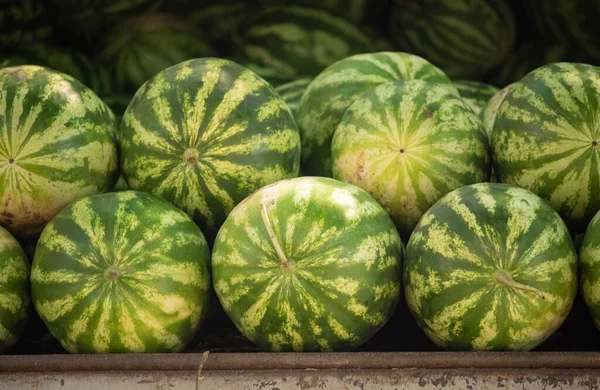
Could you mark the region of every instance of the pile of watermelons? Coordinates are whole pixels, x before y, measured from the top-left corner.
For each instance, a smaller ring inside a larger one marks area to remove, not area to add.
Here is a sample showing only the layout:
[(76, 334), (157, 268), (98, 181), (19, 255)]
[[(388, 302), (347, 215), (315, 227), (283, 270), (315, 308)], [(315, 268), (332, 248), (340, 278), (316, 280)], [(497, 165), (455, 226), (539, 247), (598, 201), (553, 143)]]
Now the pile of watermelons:
[[(248, 347), (243, 340), (269, 351), (339, 351), (359, 348), (392, 320), (378, 335), (380, 345), (367, 350), (393, 350), (413, 324), (440, 348), (459, 350), (528, 350), (538, 347), (563, 325), (580, 291), (592, 315), (577, 316), (579, 329), (600, 322), (600, 71), (600, 0), (300, 0), (294, 1), (0, 0), (0, 350), (20, 351), (34, 343), (42, 353), (53, 340), (73, 353), (152, 352)], [(221, 309), (239, 331), (215, 342), (207, 334), (220, 338)]]

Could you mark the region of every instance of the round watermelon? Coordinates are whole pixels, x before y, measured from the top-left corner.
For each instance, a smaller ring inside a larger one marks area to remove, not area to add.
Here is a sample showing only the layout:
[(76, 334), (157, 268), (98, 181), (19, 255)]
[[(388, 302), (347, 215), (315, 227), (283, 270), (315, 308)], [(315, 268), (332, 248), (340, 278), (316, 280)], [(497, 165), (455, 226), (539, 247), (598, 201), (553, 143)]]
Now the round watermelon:
[(57, 27), (58, 33), (62, 40), (73, 43), (77, 46), (90, 48), (90, 53), (95, 53), (97, 38), (105, 34), (107, 29), (125, 19), (132, 16), (154, 11), (162, 7), (163, 0), (44, 0), (49, 2), (55, 11), (53, 15), (53, 22)]
[(487, 103), (499, 89), (491, 85), (476, 81), (460, 80), (453, 83), (454, 87), (458, 90), (460, 96), (475, 113), (479, 115)]
[(45, 44), (32, 44), (24, 47), (18, 50), (19, 54), (27, 59), (25, 64), (44, 66), (69, 75), (76, 79), (99, 95), (109, 93), (112, 89), (112, 81), (107, 70), (101, 66), (84, 54), (76, 50), (61, 48)]
[(334, 135), (331, 148), (334, 178), (359, 186), (372, 195), (389, 213), (403, 238), (407, 239), (421, 217), (440, 197), (457, 188), (470, 184), (488, 180), (490, 167), (490, 149), (480, 120), (465, 102), (441, 86), (420, 80), (393, 82), (381, 85), (357, 99), (347, 110)]
[(408, 243), (404, 272), (405, 292), (408, 305), (419, 325), (431, 340), (443, 348), (457, 350), (530, 350), (546, 340), (562, 324), (570, 310), (577, 290), (577, 256), (565, 224), (548, 203), (527, 190), (499, 183), (480, 183), (455, 190), (445, 196), (423, 215)]
[(580, 57), (569, 51), (569, 45), (563, 42), (555, 42), (549, 43), (539, 39), (522, 42), (516, 49), (508, 55), (492, 70), (488, 74), (486, 80), (491, 83), (502, 87), (519, 80), (538, 67), (555, 62), (564, 61), (570, 57)]
[(238, 51), (253, 61), (270, 67), (287, 76), (294, 78), (314, 77), (325, 68), (337, 61), (352, 55), (369, 51), (369, 39), (356, 27), (344, 19), (333, 15), (323, 10), (291, 6), (277, 6), (266, 8), (240, 25), (236, 30), (235, 39)]
[(529, 9), (539, 33), (546, 39), (564, 42), (572, 48), (575, 47), (581, 50), (594, 62), (600, 61), (600, 45), (598, 38), (600, 27), (596, 21), (600, 18), (600, 2), (596, 0), (556, 0), (552, 1), (538, 0), (529, 0)]
[(29, 281), (29, 264), (25, 253), (15, 238), (4, 228), (0, 227), (0, 352), (9, 348), (17, 341), (23, 330), (28, 320), (30, 304)]
[[(205, 0), (200, 2), (196, 1), (192, 1), (188, 4), (178, 7), (178, 13), (184, 16), (197, 28), (202, 31), (202, 36), (212, 43), (219, 54), (228, 56), (233, 54), (233, 37), (238, 25), (248, 18), (251, 13), (253, 7), (249, 2), (242, 0)], [(170, 5), (175, 1), (169, 1)]]
[(104, 192), (112, 188), (116, 179), (118, 161), (114, 117), (110, 110), (92, 91), (70, 76), (37, 66), (20, 66), (0, 69), (0, 224), (20, 238), (38, 236), (46, 223), (64, 207), (74, 200), (95, 193)]
[(0, 46), (16, 48), (36, 42), (47, 40), (52, 34), (52, 26), (47, 17), (48, 13), (46, 2), (42, 0), (0, 0)]
[(507, 95), (512, 84), (510, 84), (495, 93), (487, 102), (481, 111), (479, 116), (483, 123), (486, 133), (488, 139), (491, 147), (493, 127), (496, 117), (498, 110), (506, 95)]
[(581, 289), (585, 302), (589, 309), (596, 327), (600, 330), (600, 211), (592, 220), (586, 230), (580, 249), (580, 255), (579, 259), (580, 269), (580, 281)]
[(300, 79), (287, 83), (283, 84), (277, 87), (276, 90), (280, 95), (281, 97), (286, 103), (291, 113), (295, 116), (297, 112), (301, 97), (311, 81), (311, 79)]
[(441, 68), (452, 78), (476, 78), (500, 62), (510, 50), (515, 40), (516, 31), (514, 16), (510, 7), (505, 0), (408, 0), (395, 2), (395, 8), (392, 15), (390, 29), (392, 38), (395, 42), (397, 49), (422, 56)]
[(51, 332), (68, 352), (79, 353), (170, 352), (182, 350), (197, 331), (206, 313), (210, 292), (210, 251), (201, 231), (186, 214), (165, 201), (146, 193), (125, 191), (87, 197), (73, 203), (58, 214), (44, 229), (37, 246), (31, 272), (32, 297), (37, 311)]
[(331, 176), (331, 141), (334, 133), (347, 108), (359, 97), (379, 85), (393, 81), (417, 79), (444, 84), (450, 89), (455, 91), (449, 78), (439, 69), (420, 57), (405, 53), (382, 52), (378, 53), (357, 55), (340, 61), (329, 67), (317, 76), (309, 85), (301, 100), (296, 117), (301, 134), (302, 142), (302, 160), (303, 172), (313, 175), (322, 176)]
[(300, 138), (292, 115), (284, 102), (270, 85), (250, 71), (228, 60), (208, 58), (188, 61), (162, 71), (146, 83), (134, 96), (124, 116), (120, 129), (120, 152), (122, 172), (131, 188), (152, 193), (168, 200), (192, 216), (210, 240), (234, 206), (254, 191), (273, 182), (299, 175)]
[(114, 78), (116, 89), (120, 91), (135, 91), (144, 83), (158, 72), (171, 66), (190, 59), (204, 57), (214, 54), (213, 50), (207, 43), (202, 40), (202, 34), (184, 20), (170, 14), (152, 13), (138, 16), (124, 21), (118, 25), (104, 37), (103, 46), (98, 55), (99, 61), (109, 68)]
[(212, 260), (213, 282), (218, 297), (223, 307), (240, 332), (264, 350), (275, 351), (334, 351), (349, 350), (365, 342), (385, 324), (392, 314), (400, 297), (400, 279), (403, 245), (388, 214), (365, 192), (357, 187), (326, 178), (304, 177), (279, 182), (261, 189), (240, 203), (232, 212), (220, 230), (214, 247)]
[(600, 166), (597, 161), (600, 156), (600, 133), (595, 114), (600, 108), (600, 69), (590, 65), (574, 63), (555, 63), (537, 69), (512, 86), (499, 108), (494, 125), (492, 144), (496, 172), (500, 181), (528, 189), (549, 201), (567, 223), (573, 234), (584, 231), (589, 221), (600, 209)]

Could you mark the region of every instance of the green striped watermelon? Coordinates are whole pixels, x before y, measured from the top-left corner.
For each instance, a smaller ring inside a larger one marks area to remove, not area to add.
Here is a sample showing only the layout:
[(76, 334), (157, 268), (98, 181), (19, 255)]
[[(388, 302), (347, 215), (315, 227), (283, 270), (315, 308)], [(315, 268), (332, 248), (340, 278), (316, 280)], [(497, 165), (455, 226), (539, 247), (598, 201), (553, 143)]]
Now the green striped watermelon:
[(52, 27), (47, 17), (48, 11), (45, 0), (0, 0), (0, 46), (14, 47), (18, 47), (40, 41), (46, 40), (52, 35)]
[(239, 26), (236, 32), (236, 45), (239, 51), (253, 61), (270, 67), (289, 77), (296, 78), (313, 77), (325, 68), (335, 62), (354, 54), (369, 52), (369, 39), (357, 28), (345, 20), (322, 10), (292, 6), (266, 8)]
[(458, 91), (461, 97), (475, 113), (479, 115), (487, 103), (499, 89), (491, 85), (475, 81), (463, 80), (453, 82), (455, 87)]
[(162, 7), (164, 0), (49, 0), (56, 12), (53, 16), (53, 21), (57, 28), (59, 34), (62, 39), (73, 43), (79, 46), (88, 46), (95, 50), (97, 38), (105, 34), (107, 28), (129, 17), (158, 10)]
[(124, 175), (120, 175), (115, 185), (113, 190), (116, 192), (119, 191), (123, 191), (128, 190), (130, 189), (128, 185), (123, 176)]
[(251, 61), (247, 58), (234, 58), (234, 62), (250, 70), (262, 78), (270, 84), (275, 87), (291, 82), (296, 80), (296, 78), (286, 75), (271, 67)]
[(381, 12), (387, 7), (387, 0), (296, 0), (292, 2), (285, 0), (265, 0), (264, 3), (289, 5), (291, 3), (307, 7), (320, 8), (328, 11), (336, 15), (341, 16), (354, 23), (363, 23), (375, 17), (382, 17)]
[(107, 70), (79, 51), (42, 44), (32, 44), (19, 49), (18, 53), (28, 59), (25, 64), (44, 66), (71, 76), (100, 95), (108, 93), (112, 90), (112, 82)]
[(119, 128), (124, 114), (130, 101), (131, 101), (132, 97), (131, 95), (124, 93), (113, 93), (106, 95), (102, 95), (101, 98), (106, 105), (110, 108), (115, 116), (115, 120), (118, 128)]
[(549, 201), (567, 223), (572, 233), (583, 232), (591, 219), (600, 209), (600, 129), (597, 125), (597, 113), (600, 109), (600, 69), (594, 66), (574, 63), (555, 63), (537, 69), (512, 86), (501, 104), (495, 120), (492, 141), (495, 168), (500, 181), (528, 189)]
[(408, 305), (420, 326), (432, 341), (444, 348), (463, 350), (529, 350), (543, 342), (562, 324), (570, 310), (577, 290), (577, 256), (567, 229), (560, 217), (544, 200), (524, 189), (496, 183), (481, 183), (458, 189), (445, 196), (424, 214), (408, 243), (404, 272), (405, 292)]
[(579, 261), (580, 267), (580, 280), (581, 290), (585, 301), (590, 311), (595, 324), (600, 330), (600, 211), (592, 220), (587, 228), (581, 245)]
[(441, 68), (452, 78), (478, 77), (501, 61), (510, 50), (515, 39), (515, 20), (509, 5), (503, 0), (409, 0), (395, 2), (395, 8), (391, 20), (391, 35), (399, 50), (410, 52), (422, 56)]
[(51, 332), (69, 352), (90, 353), (143, 352), (169, 352), (182, 350), (199, 328), (207, 309), (210, 292), (210, 252), (201, 231), (186, 214), (165, 201), (146, 193), (125, 191), (88, 197), (73, 203), (58, 214), (45, 228), (38, 243), (31, 271), (32, 296), (36, 309)]
[(117, 174), (117, 150), (114, 117), (106, 105), (89, 89), (71, 77), (46, 68), (35, 66), (21, 66), (0, 69), (0, 224), (19, 237), (34, 237), (40, 233), (47, 221), (73, 200), (95, 193), (104, 192), (112, 188)]
[(173, 15), (156, 13), (157, 14), (146, 14), (124, 21), (107, 34), (104, 38), (103, 47), (98, 55), (98, 59), (109, 68), (114, 78), (117, 91), (135, 91), (144, 83), (158, 72), (171, 66), (190, 59), (209, 56), (214, 54), (213, 50), (207, 43), (202, 40), (202, 34), (185, 21)]
[(457, 188), (470, 184), (488, 180), (490, 167), (490, 149), (480, 120), (465, 102), (442, 86), (420, 80), (392, 82), (378, 86), (355, 101), (346, 112), (334, 135), (331, 148), (334, 178), (357, 185), (371, 194), (389, 213), (403, 238), (407, 239), (421, 217), (440, 197)]
[(481, 111), (479, 115), (484, 125), (485, 131), (491, 146), (493, 127), (496, 117), (498, 110), (506, 95), (507, 95), (512, 84), (510, 84), (495, 93), (487, 102), (484, 107)]
[(295, 116), (297, 112), (301, 97), (311, 81), (311, 79), (300, 79), (279, 86), (275, 89), (286, 103), (292, 114)]
[(302, 160), (303, 172), (313, 175), (322, 176), (331, 176), (331, 141), (334, 133), (346, 110), (357, 98), (381, 84), (398, 80), (419, 79), (436, 83), (448, 84), (448, 88), (453, 89), (450, 79), (439, 69), (420, 57), (405, 53), (380, 52), (353, 56), (338, 62), (329, 67), (316, 77), (309, 85), (301, 100), (297, 115), (296, 115), (302, 138)]
[(214, 287), (221, 304), (238, 329), (253, 342), (266, 351), (330, 351), (349, 350), (363, 343), (387, 322), (399, 300), (403, 245), (388, 215), (367, 193), (356, 187), (327, 178), (304, 177), (279, 182), (261, 189), (240, 203), (232, 212), (219, 232), (213, 251), (212, 264)]
[(29, 264), (24, 251), (15, 238), (4, 228), (0, 227), (0, 352), (9, 348), (16, 342), (23, 330), (28, 320), (30, 304), (29, 281)]
[(570, 57), (574, 57), (573, 53), (569, 53), (569, 46), (564, 43), (552, 43), (550, 44), (538, 39), (524, 42), (517, 47), (515, 51), (506, 56), (500, 64), (488, 73), (487, 81), (491, 83), (502, 87), (519, 80), (538, 67), (555, 62), (563, 61)]
[(539, 33), (546, 39), (564, 42), (572, 48), (576, 48), (584, 51), (591, 60), (595, 62), (600, 61), (600, 44), (597, 39), (600, 33), (600, 27), (596, 21), (600, 18), (600, 2), (593, 0), (556, 0), (552, 1), (540, 0), (528, 0), (530, 12), (537, 28)]
[(168, 200), (192, 216), (210, 239), (236, 204), (261, 187), (279, 180), (297, 176), (299, 171), (300, 147), (299, 134), (293, 118), (285, 103), (270, 85), (250, 71), (228, 60), (209, 58), (188, 61), (162, 71), (143, 86), (135, 95), (124, 116), (120, 131), (121, 170), (131, 188), (152, 193)]
[(208, 41), (212, 43), (219, 54), (228, 56), (233, 54), (233, 37), (238, 25), (246, 18), (249, 17), (252, 8), (249, 2), (242, 0), (205, 0), (201, 2), (193, 1), (180, 7), (179, 13), (183, 14), (197, 28), (202, 31), (203, 35)]

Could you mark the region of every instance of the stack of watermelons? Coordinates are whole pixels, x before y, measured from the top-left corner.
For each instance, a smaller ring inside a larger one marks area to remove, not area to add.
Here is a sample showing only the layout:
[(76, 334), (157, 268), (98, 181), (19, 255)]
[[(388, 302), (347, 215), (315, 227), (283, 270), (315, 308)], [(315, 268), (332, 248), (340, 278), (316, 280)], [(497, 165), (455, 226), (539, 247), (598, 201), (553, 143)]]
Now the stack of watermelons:
[[(564, 346), (585, 335), (585, 347), (600, 345), (600, 332), (581, 332), (600, 324), (600, 66), (600, 49), (595, 21), (600, 15), (600, 0), (371, 0), (152, 1), (148, 0), (0, 0), (0, 350), (46, 352), (53, 339), (73, 353), (150, 352), (249, 348), (235, 332), (222, 335), (223, 311), (243, 336), (264, 351), (387, 350), (430, 348), (421, 334), (441, 348), (465, 350), (530, 350), (554, 335)], [(416, 332), (423, 344), (407, 347), (403, 331)], [(578, 286), (589, 309), (572, 311)], [(569, 314), (576, 326), (561, 326)]]

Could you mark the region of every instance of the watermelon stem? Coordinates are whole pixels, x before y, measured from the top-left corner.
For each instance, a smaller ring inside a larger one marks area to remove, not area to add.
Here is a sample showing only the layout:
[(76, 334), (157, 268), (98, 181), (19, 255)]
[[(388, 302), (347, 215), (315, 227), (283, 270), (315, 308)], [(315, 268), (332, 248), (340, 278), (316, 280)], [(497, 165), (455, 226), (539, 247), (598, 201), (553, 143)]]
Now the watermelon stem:
[(543, 293), (537, 289), (533, 287), (525, 285), (515, 281), (509, 273), (505, 271), (499, 271), (494, 274), (494, 280), (500, 284), (517, 289), (531, 292), (535, 294), (544, 301), (545, 297)]
[(289, 262), (282, 247), (277, 238), (268, 215), (267, 209), (265, 205), (261, 203), (260, 206), (262, 219), (265, 226), (270, 239), (279, 258), (282, 266), (285, 268), (289, 267)]

